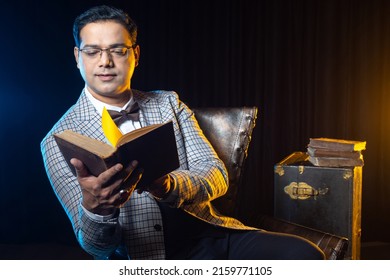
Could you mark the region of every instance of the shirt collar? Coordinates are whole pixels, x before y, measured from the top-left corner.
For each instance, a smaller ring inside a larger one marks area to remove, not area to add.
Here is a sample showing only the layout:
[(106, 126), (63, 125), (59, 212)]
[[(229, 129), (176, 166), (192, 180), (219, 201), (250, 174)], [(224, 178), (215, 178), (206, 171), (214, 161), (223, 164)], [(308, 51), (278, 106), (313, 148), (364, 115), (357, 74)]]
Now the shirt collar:
[(133, 97), (131, 97), (129, 101), (122, 107), (115, 106), (108, 104), (105, 103), (95, 98), (90, 92), (87, 87), (86, 85), (84, 90), (87, 97), (91, 102), (96, 109), (100, 115), (102, 115), (103, 109), (103, 107), (106, 107), (107, 110), (114, 110), (119, 112), (125, 109), (129, 104), (132, 101)]

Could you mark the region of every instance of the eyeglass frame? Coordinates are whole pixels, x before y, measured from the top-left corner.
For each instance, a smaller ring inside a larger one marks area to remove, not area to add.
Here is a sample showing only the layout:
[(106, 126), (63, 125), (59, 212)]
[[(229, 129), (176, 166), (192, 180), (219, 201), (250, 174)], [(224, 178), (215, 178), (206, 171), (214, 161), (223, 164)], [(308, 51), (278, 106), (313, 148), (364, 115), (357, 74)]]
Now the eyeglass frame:
[[(94, 47), (78, 48), (77, 46), (78, 52), (79, 50), (82, 54), (84, 50), (91, 49), (97, 50), (99, 51), (99, 59), (101, 59), (103, 52), (104, 52), (108, 53), (106, 54), (113, 58), (115, 56), (112, 56), (112, 49), (116, 49), (123, 48), (127, 49), (126, 51), (127, 57), (125, 58), (128, 58), (129, 51), (130, 49), (134, 49), (139, 44), (132, 44), (134, 45), (127, 47), (129, 46), (122, 45), (124, 46), (120, 46), (105, 48)], [(97, 59), (98, 57), (88, 57), (93, 59), (93, 58)], [(88, 55), (88, 54), (84, 52), (84, 53)], [(125, 57), (126, 55), (122, 56)]]

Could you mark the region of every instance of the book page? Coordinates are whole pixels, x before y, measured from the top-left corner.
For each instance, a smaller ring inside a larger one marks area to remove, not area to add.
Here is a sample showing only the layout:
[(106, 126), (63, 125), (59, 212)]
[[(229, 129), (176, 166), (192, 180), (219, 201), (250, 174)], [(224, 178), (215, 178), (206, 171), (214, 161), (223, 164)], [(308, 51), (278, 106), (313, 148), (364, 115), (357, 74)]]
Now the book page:
[(108, 144), (105, 143), (100, 141), (75, 132), (70, 130), (65, 130), (65, 131), (61, 133), (56, 135), (56, 137), (63, 139), (68, 142), (74, 145), (82, 148), (94, 154), (103, 158), (109, 157), (111, 155), (115, 152), (116, 148), (113, 147)]

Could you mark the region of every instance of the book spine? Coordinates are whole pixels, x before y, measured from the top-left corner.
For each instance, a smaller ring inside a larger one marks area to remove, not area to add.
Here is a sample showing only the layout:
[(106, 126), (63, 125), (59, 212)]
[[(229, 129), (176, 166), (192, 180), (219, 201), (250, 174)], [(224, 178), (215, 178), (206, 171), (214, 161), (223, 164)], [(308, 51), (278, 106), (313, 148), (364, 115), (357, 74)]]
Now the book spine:
[(315, 157), (309, 156), (309, 160), (312, 164), (316, 166), (331, 167), (346, 167), (359, 166), (363, 166), (364, 162), (362, 158), (356, 159), (345, 158), (325, 157)]
[(361, 157), (361, 152), (359, 151), (341, 151), (335, 150), (323, 149), (308, 147), (307, 149), (307, 153), (309, 156), (316, 157), (331, 157), (348, 158), (357, 159)]

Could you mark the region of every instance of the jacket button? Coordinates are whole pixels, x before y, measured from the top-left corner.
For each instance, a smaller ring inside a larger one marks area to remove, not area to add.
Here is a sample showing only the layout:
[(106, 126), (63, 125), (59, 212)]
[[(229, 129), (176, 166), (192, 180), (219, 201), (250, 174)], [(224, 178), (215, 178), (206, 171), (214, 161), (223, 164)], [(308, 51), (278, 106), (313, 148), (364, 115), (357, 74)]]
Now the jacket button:
[(162, 226), (158, 224), (156, 224), (155, 226), (154, 224), (154, 229), (157, 231), (161, 231), (162, 230)]

